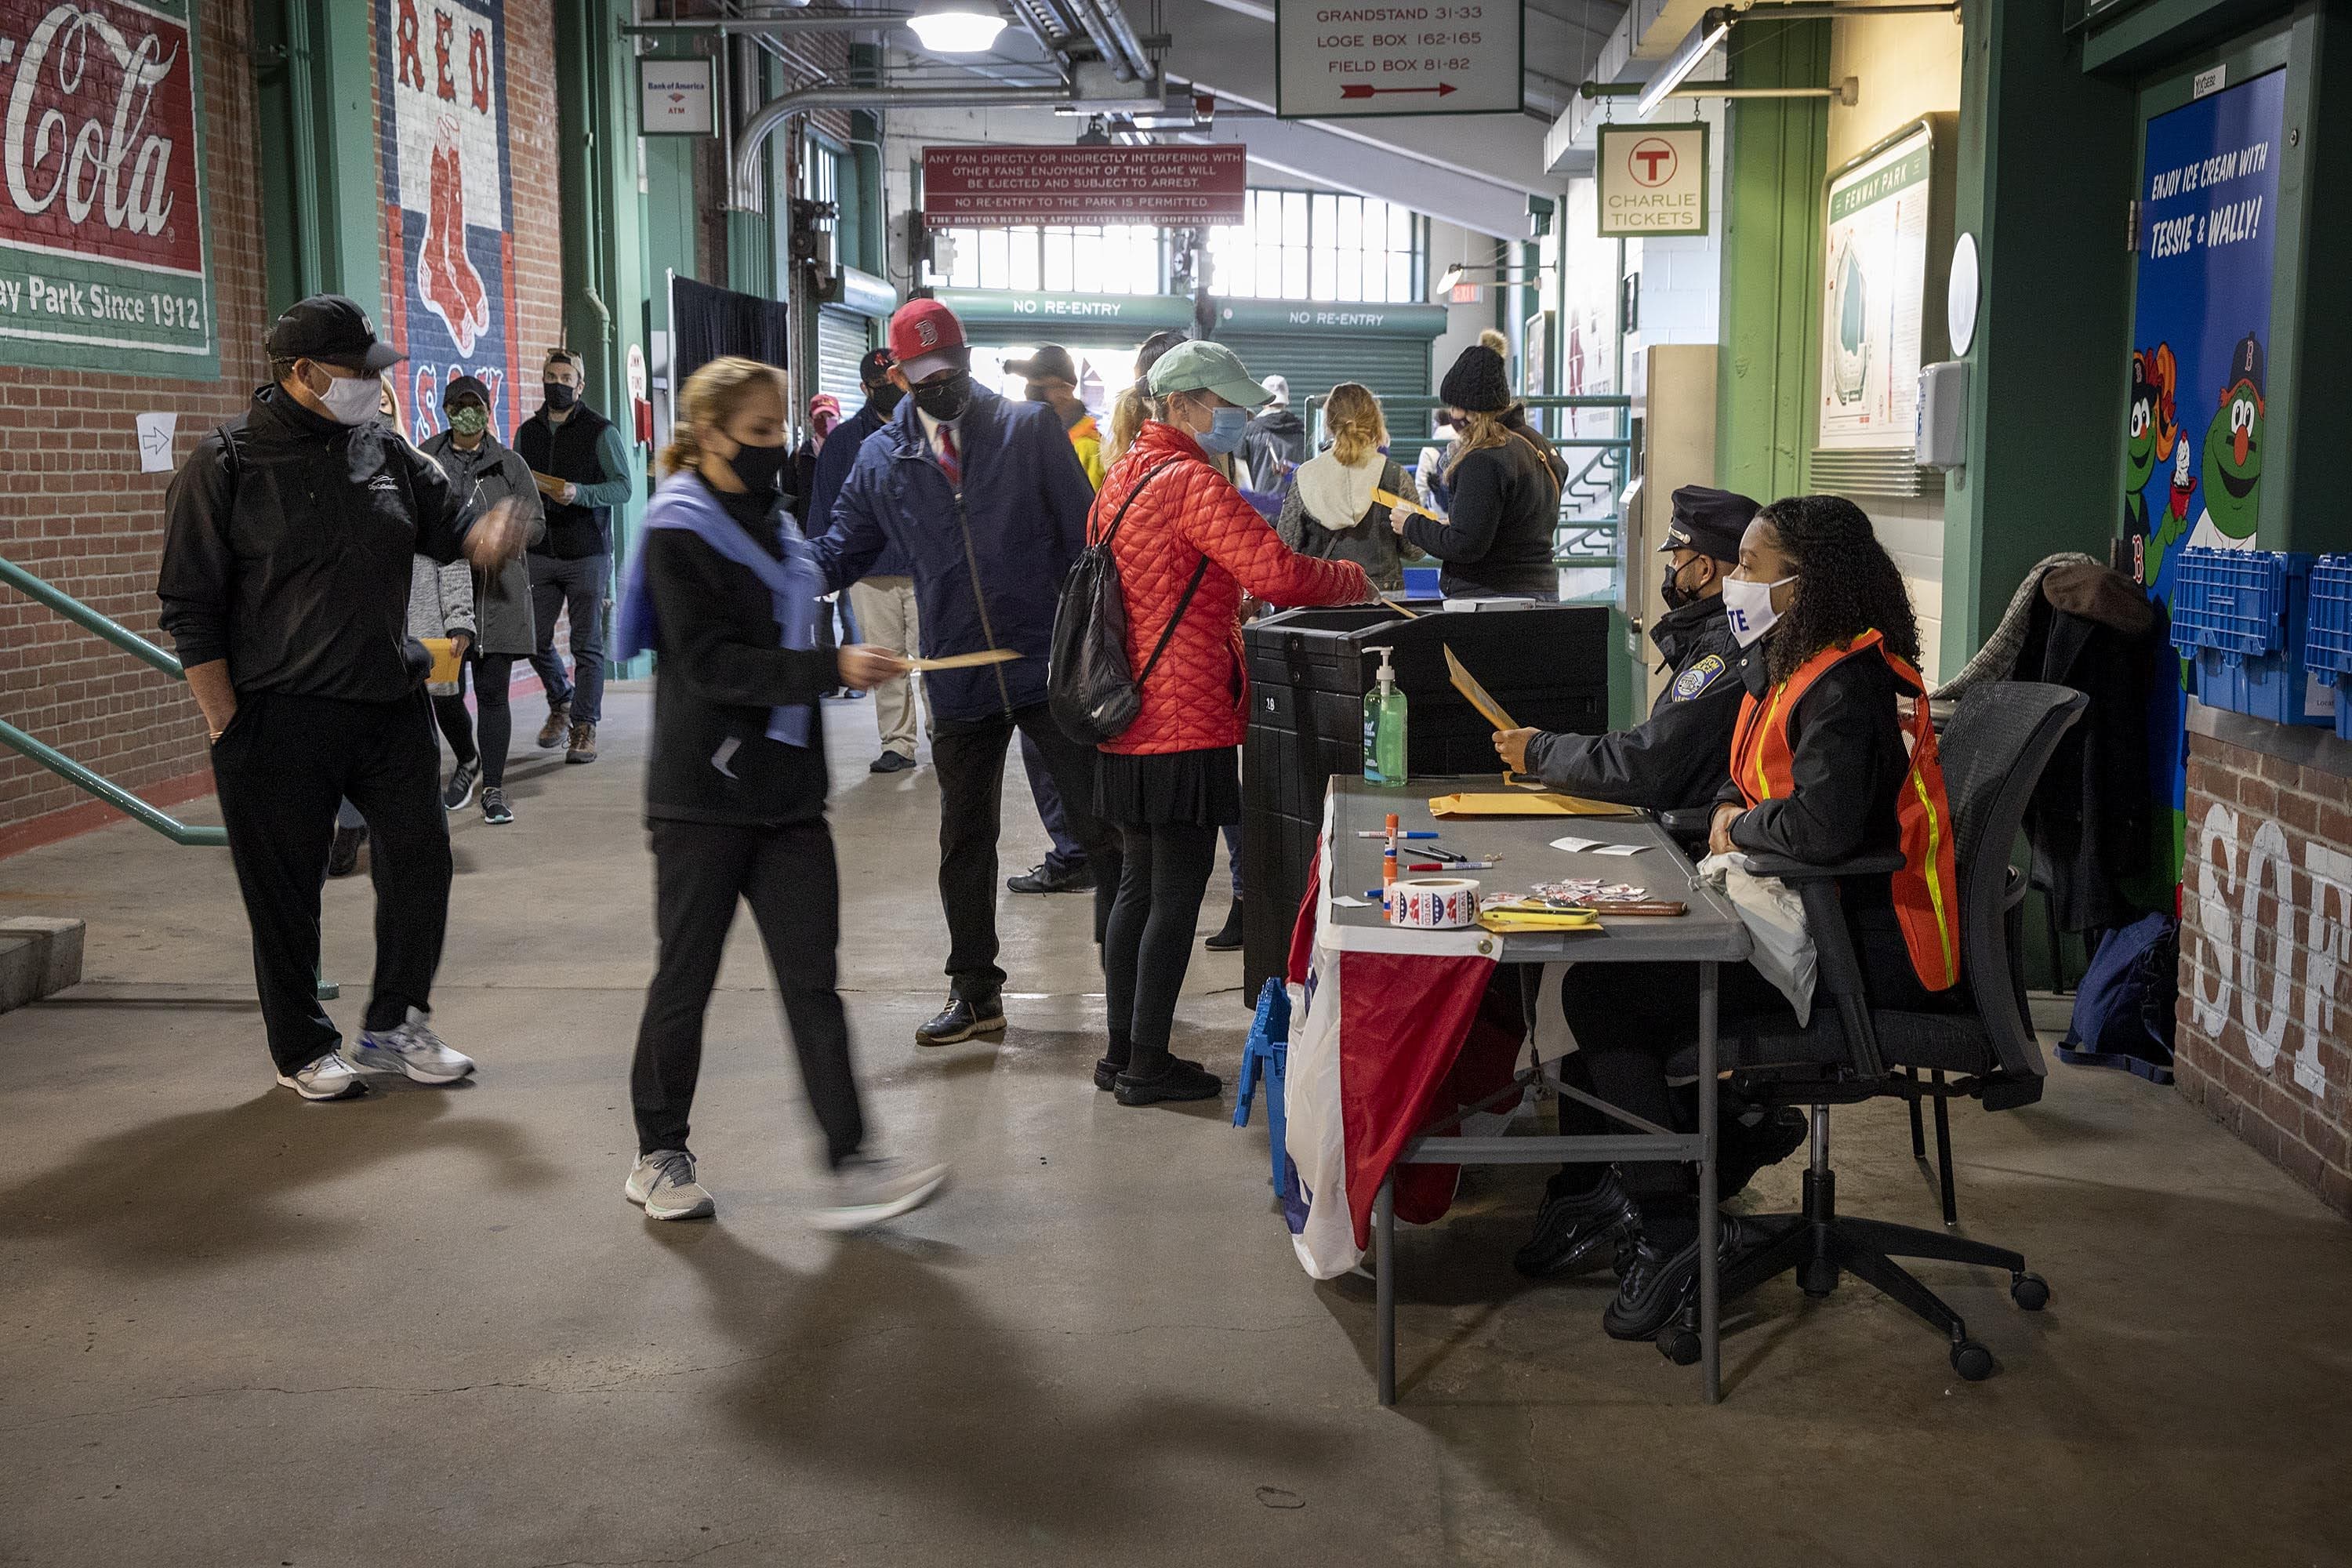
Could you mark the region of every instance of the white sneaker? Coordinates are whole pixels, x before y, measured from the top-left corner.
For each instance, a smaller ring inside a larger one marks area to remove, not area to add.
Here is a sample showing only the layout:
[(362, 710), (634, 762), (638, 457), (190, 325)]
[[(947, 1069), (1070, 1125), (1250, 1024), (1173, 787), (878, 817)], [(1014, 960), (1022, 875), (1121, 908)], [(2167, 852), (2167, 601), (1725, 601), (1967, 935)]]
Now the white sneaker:
[(388, 1031), (364, 1031), (350, 1053), (352, 1065), (362, 1070), (403, 1073), (415, 1082), (445, 1085), (459, 1080), (476, 1070), (472, 1059), (448, 1047), (430, 1027), (424, 1015), (412, 1007), (404, 1023)]
[(625, 1185), (625, 1197), (644, 1209), (648, 1219), (673, 1220), (705, 1217), (715, 1215), (715, 1202), (711, 1194), (697, 1182), (695, 1157), (683, 1150), (665, 1150), (640, 1156)]
[(827, 1201), (810, 1212), (809, 1221), (816, 1229), (849, 1232), (878, 1224), (919, 1207), (942, 1191), (950, 1181), (950, 1168), (943, 1163), (919, 1164), (898, 1157), (853, 1155), (832, 1173), (833, 1190)]
[(304, 1099), (310, 1100), (335, 1100), (361, 1092), (362, 1084), (350, 1065), (337, 1052), (329, 1052), (290, 1075), (279, 1072), (275, 1079), (278, 1085), (294, 1090)]

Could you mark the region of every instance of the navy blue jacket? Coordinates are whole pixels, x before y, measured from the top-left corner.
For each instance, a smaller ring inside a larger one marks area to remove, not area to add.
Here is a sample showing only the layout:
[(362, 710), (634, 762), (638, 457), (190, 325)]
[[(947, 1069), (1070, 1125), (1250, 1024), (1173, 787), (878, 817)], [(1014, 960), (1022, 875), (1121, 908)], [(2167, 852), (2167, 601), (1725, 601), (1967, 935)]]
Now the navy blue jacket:
[[(855, 462), (856, 457), (866, 437), (890, 422), (869, 401), (855, 415), (835, 426), (816, 458), (803, 532), (812, 540), (822, 536), (830, 529), (833, 505)], [(885, 549), (865, 574), (868, 576), (910, 576), (907, 557), (894, 545)]]
[(904, 554), (917, 595), (922, 656), (940, 657), (1003, 647), (1024, 656), (1005, 664), (927, 673), (925, 684), (934, 719), (950, 723), (982, 719), (1045, 701), (1047, 661), (1060, 585), (1084, 543), (1094, 492), (1056, 412), (1047, 404), (1013, 402), (978, 387), (957, 427), (964, 489), (959, 496), (932, 456), (911, 396), (903, 400), (893, 419), (862, 443), (848, 477), (833, 500), (830, 529), (814, 546), (832, 590), (857, 581), (891, 548)]

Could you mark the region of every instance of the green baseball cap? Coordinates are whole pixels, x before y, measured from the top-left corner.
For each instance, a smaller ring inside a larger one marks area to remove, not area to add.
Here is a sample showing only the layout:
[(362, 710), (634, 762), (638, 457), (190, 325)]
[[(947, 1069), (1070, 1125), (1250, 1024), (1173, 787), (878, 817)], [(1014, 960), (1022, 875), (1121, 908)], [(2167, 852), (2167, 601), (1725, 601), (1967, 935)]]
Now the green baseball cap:
[(1150, 373), (1150, 390), (1156, 397), (1180, 392), (1208, 391), (1238, 406), (1256, 410), (1274, 400), (1266, 389), (1252, 377), (1240, 359), (1226, 344), (1195, 339), (1177, 344), (1160, 358)]

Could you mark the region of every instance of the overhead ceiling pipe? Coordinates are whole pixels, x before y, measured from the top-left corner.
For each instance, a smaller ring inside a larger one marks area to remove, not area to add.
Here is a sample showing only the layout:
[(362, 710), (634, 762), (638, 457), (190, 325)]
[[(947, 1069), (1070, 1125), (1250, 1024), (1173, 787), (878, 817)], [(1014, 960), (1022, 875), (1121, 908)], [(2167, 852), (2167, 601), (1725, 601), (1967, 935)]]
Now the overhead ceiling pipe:
[(760, 152), (771, 134), (795, 116), (821, 109), (1023, 107), (1056, 108), (1077, 105), (1080, 101), (1066, 86), (1058, 89), (1026, 87), (915, 89), (819, 87), (790, 91), (762, 105), (744, 121), (736, 136), (733, 158), (733, 205), (740, 209), (757, 211), (764, 207), (760, 177)]
[(1137, 76), (1148, 79), (1154, 74), (1153, 65), (1124, 13), (1121, 0), (1075, 0), (1077, 5), (1090, 5), (1099, 13), (1113, 39)]
[(1068, 0), (1069, 8), (1086, 33), (1099, 58), (1108, 66), (1115, 79), (1123, 82), (1135, 79), (1137, 70), (1118, 45), (1100, 10), (1089, 0)]
[(910, 20), (913, 12), (817, 12), (770, 18), (720, 18), (646, 21), (623, 24), (620, 32), (631, 35), (694, 35), (711, 34), (772, 36), (801, 32), (885, 30)]

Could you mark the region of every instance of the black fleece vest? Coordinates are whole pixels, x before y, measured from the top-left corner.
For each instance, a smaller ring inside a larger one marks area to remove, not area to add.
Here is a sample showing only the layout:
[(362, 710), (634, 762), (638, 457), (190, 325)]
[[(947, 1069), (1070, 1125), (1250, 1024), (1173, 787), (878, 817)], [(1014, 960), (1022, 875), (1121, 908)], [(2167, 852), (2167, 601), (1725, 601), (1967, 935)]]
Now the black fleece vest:
[[(599, 438), (610, 422), (583, 405), (578, 405), (562, 426), (551, 426), (542, 414), (525, 421), (517, 432), (514, 447), (534, 471), (581, 484), (603, 482), (607, 479), (597, 458)], [(610, 508), (562, 504), (548, 497), (545, 501), (547, 532), (540, 552), (560, 559), (581, 559), (611, 552)]]

